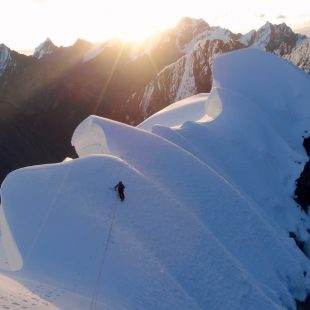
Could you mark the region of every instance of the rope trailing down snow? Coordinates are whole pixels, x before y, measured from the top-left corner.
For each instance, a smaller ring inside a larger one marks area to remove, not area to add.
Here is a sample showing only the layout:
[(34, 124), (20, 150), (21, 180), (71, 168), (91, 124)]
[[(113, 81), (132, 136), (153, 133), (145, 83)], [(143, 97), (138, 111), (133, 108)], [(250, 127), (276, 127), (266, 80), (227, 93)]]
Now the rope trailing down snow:
[(103, 269), (105, 261), (105, 260), (109, 246), (112, 235), (113, 228), (115, 220), (116, 210), (116, 202), (115, 202), (112, 207), (112, 212), (111, 216), (110, 225), (108, 236), (106, 240), (103, 245), (104, 247), (102, 258), (99, 267), (98, 277), (97, 277), (95, 286), (91, 302), (90, 310), (94, 310), (97, 309), (97, 300), (99, 289), (100, 283), (102, 276)]

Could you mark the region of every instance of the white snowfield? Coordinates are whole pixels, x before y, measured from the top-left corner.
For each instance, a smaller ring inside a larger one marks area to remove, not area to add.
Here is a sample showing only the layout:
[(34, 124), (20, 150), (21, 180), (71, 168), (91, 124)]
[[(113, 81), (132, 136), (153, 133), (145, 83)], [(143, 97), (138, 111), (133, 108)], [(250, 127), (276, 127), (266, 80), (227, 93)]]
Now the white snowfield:
[[(310, 261), (297, 247), (289, 232), (293, 232), (303, 241), (309, 254), (309, 217), (299, 209), (293, 199), (294, 182), (302, 170), (307, 158), (302, 146), (302, 137), (310, 128), (310, 77), (276, 56), (252, 49), (246, 49), (218, 57), (214, 65), (214, 87), (211, 93), (198, 95), (176, 103), (151, 117), (136, 128), (95, 116), (90, 116), (78, 126), (72, 138), (72, 142), (80, 158), (62, 163), (24, 168), (11, 173), (1, 186), (2, 200), (0, 218), (1, 231), (0, 248), (0, 263), (4, 276), (0, 278), (0, 305), (4, 309), (14, 309), (14, 303), (30, 305), (31, 300), (43, 305), (40, 309), (199, 309), (229, 310), (296, 309), (295, 300), (304, 300), (310, 290)], [(121, 179), (125, 185), (125, 201), (121, 202), (113, 188)], [(1, 298), (8, 283), (11, 283), (9, 298)]]

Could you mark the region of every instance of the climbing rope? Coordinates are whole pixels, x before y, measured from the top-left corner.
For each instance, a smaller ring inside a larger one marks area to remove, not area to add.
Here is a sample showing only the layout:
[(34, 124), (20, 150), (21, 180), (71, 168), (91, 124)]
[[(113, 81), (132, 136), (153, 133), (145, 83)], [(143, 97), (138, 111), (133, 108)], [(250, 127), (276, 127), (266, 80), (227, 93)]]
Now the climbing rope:
[(116, 201), (112, 207), (112, 211), (109, 230), (107, 238), (104, 243), (103, 245), (104, 251), (103, 249), (103, 254), (100, 262), (98, 275), (96, 281), (95, 287), (92, 298), (91, 303), (90, 310), (95, 310), (97, 306), (97, 298), (98, 296), (100, 283), (102, 276), (103, 269), (105, 261), (111, 238), (112, 238), (112, 233), (115, 220), (116, 210)]

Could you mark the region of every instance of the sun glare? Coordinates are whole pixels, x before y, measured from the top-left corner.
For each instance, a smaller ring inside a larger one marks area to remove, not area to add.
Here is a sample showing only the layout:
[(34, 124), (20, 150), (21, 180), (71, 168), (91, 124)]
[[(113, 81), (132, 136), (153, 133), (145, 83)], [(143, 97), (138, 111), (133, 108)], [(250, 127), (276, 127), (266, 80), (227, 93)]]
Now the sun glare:
[(129, 40), (139, 41), (161, 30), (175, 26), (180, 19), (185, 16), (205, 19), (209, 24), (225, 27), (236, 32), (244, 32), (262, 25), (267, 20), (274, 22), (292, 22), (301, 23), (300, 16), (304, 15), (306, 20), (310, 20), (310, 14), (302, 9), (304, 0), (295, 0), (293, 5), (275, 0), (263, 0), (254, 3), (244, 0), (231, 1), (227, 0), (212, 1), (206, 0), (193, 0), (189, 2), (178, 2), (163, 0), (150, 1), (146, 0), (114, 0), (110, 1), (96, 0), (17, 0), (1, 1), (0, 40), (13, 48), (21, 49), (34, 48), (48, 36), (58, 45), (71, 45), (78, 37), (91, 41), (104, 41), (113, 37)]
[[(98, 41), (107, 39), (112, 37), (116, 37), (128, 40), (141, 40), (160, 30), (174, 25), (179, 18), (173, 14), (174, 6), (167, 4), (163, 8), (159, 5), (162, 0), (153, 5), (146, 1), (138, 0), (127, 1), (121, 0), (108, 1), (96, 0), (65, 0), (46, 0), (41, 2), (41, 16), (45, 15), (46, 23), (42, 23), (43, 27), (47, 26), (52, 29), (52, 24), (54, 23), (54, 32), (65, 37), (71, 36), (81, 37), (93, 41)], [(56, 23), (45, 14), (56, 17)]]

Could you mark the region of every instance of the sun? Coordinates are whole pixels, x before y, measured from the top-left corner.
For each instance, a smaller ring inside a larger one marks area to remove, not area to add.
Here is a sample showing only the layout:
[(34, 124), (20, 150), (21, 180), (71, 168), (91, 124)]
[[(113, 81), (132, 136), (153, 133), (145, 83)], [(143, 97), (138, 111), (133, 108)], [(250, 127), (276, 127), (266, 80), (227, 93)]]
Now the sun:
[[(172, 15), (166, 10), (161, 11), (158, 7), (152, 9), (148, 2), (140, 0), (130, 1), (116, 0), (108, 4), (101, 0), (91, 0), (85, 14), (85, 8), (83, 12), (77, 10), (74, 19), (79, 16), (75, 22), (77, 27), (86, 37), (97, 41), (104, 38), (118, 37), (118, 38), (126, 40), (140, 41), (145, 39), (155, 33), (172, 26), (176, 23), (179, 18)], [(162, 18), (158, 18), (160, 14)]]
[(113, 0), (109, 1), (99, 0), (6, 0), (1, 7), (3, 13), (0, 20), (0, 43), (5, 43), (11, 48), (24, 49), (33, 48), (43, 41), (46, 37), (50, 37), (56, 45), (70, 46), (79, 38), (94, 42), (101, 42), (115, 37), (126, 40), (141, 41), (159, 31), (174, 27), (182, 17), (204, 18), (210, 25), (225, 27), (235, 32), (245, 32), (261, 26), (267, 19), (272, 22), (278, 22), (279, 16), (288, 17), (284, 20), (292, 26), (308, 22), (310, 14), (304, 7), (304, 0), (296, 0), (292, 3), (275, 0), (262, 0), (254, 3), (247, 0), (238, 0), (234, 1), (224, 0), (213, 1), (209, 0), (193, 0), (189, 2), (179, 1), (179, 2), (163, 0)]

